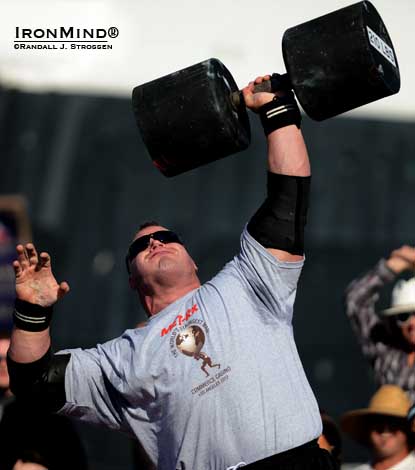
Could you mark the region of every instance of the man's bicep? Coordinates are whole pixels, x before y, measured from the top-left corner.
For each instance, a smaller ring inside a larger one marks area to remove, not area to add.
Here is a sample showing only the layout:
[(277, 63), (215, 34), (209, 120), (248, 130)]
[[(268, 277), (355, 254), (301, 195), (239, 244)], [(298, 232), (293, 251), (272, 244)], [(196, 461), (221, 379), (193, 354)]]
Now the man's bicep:
[(15, 362), (9, 355), (7, 359), (10, 382), (10, 387), (14, 395), (19, 398), (22, 402), (33, 403), (40, 407), (53, 412), (57, 411), (64, 405), (66, 400), (64, 383), (66, 367), (70, 359), (70, 354), (53, 355), (50, 348), (42, 357), (35, 361), (27, 363), (23, 363)]

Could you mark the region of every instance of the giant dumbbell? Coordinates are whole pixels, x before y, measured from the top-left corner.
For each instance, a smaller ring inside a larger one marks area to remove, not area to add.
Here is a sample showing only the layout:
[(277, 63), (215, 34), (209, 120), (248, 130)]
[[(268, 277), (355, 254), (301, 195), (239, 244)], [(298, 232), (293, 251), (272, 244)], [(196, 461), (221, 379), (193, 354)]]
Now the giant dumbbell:
[[(287, 74), (282, 76), (282, 81), (292, 87), (304, 111), (313, 119), (319, 121), (326, 119), (398, 92), (400, 87), (400, 76), (396, 55), (390, 38), (382, 19), (373, 5), (368, 1), (362, 1), (291, 28), (284, 32), (282, 47)], [(173, 176), (247, 148), (250, 142), (250, 128), (248, 115), (236, 83), (227, 68), (218, 59), (210, 59), (136, 87), (132, 97), (134, 113), (145, 144), (156, 167), (166, 176)], [(255, 91), (277, 91), (269, 89), (273, 79), (257, 86)]]

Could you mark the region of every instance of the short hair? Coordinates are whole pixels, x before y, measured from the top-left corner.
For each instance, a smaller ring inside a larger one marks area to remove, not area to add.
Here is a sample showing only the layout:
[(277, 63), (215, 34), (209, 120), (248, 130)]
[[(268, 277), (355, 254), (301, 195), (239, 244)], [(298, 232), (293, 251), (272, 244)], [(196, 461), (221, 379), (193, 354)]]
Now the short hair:
[(139, 227), (136, 233), (148, 227), (155, 226), (161, 226), (161, 225), (158, 221), (152, 220), (148, 220), (150, 221), (144, 221)]
[(18, 457), (16, 461), (20, 460), (24, 463), (34, 463), (40, 465), (44, 467), (49, 468), (51, 463), (45, 454), (37, 449), (29, 448), (27, 449), (23, 449), (18, 453)]

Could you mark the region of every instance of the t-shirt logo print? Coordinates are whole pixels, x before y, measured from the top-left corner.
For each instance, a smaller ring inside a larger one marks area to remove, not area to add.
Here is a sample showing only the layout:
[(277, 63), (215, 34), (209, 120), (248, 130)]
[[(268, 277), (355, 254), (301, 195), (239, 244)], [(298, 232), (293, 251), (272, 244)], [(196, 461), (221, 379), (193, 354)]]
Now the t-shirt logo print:
[(220, 364), (212, 364), (211, 358), (201, 350), (205, 342), (205, 333), (201, 327), (194, 325), (188, 327), (176, 337), (176, 346), (185, 356), (193, 357), (197, 360), (202, 360), (201, 368), (208, 377), (210, 375), (206, 368), (208, 366), (212, 368), (216, 367), (220, 369)]

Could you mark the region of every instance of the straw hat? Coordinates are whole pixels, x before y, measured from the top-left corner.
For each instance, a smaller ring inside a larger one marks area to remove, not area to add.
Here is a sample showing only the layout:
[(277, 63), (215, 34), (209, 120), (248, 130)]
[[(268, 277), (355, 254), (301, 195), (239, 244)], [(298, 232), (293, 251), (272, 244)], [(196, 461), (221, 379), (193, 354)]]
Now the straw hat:
[(370, 416), (378, 415), (400, 420), (401, 419), (404, 427), (407, 423), (407, 416), (412, 404), (407, 394), (398, 386), (389, 384), (381, 386), (371, 399), (368, 408), (355, 410), (346, 413), (341, 417), (340, 422), (341, 429), (356, 441), (364, 445), (368, 444), (369, 429), (368, 425)]
[(390, 316), (395, 315), (400, 313), (415, 312), (415, 276), (407, 281), (401, 280), (396, 283), (393, 289), (392, 294), (391, 307), (380, 312), (385, 316)]

